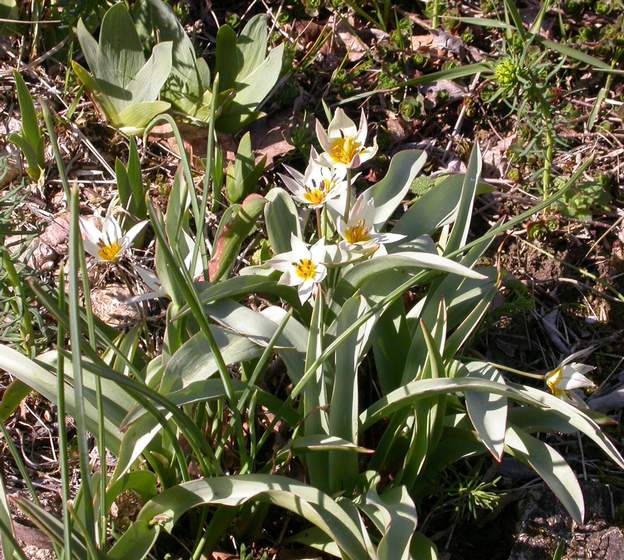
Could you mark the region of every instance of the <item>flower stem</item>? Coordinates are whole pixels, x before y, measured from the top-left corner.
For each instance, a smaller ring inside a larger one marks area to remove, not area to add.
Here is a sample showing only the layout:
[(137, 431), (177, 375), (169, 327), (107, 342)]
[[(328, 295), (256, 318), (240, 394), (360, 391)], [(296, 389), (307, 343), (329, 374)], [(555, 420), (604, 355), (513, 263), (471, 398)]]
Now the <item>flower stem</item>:
[(316, 221), (318, 238), (320, 239), (322, 237), (321, 218), (321, 209), (322, 208), (318, 207), (315, 209), (316, 215)]
[(489, 363), (493, 368), (499, 369), (522, 376), (529, 378), (541, 380), (545, 378), (545, 374), (536, 374), (530, 373), (520, 370), (501, 364), (490, 362)]
[(344, 213), (344, 217), (343, 217), (345, 224), (348, 224), (350, 211), (351, 199), (351, 190), (352, 176), (352, 172), (349, 167), (347, 170), (347, 187), (345, 208)]

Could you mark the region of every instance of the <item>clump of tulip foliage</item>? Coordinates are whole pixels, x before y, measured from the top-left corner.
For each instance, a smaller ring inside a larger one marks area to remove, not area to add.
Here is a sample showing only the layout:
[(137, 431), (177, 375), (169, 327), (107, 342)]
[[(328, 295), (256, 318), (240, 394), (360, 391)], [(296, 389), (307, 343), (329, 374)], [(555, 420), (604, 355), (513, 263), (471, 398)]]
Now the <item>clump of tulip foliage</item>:
[[(362, 190), (358, 169), (378, 152), (363, 111), (358, 126), (339, 108), (326, 129), (317, 121), (318, 144), (303, 172), (286, 166), (279, 185), (263, 195), (253, 192), (226, 209), (215, 234), (207, 229), (206, 211), (217, 171), (206, 176), (201, 197), (194, 190), (191, 170), (181, 145), (182, 165), (174, 180), (164, 214), (139, 197), (143, 188), (139, 158), (132, 140), (128, 165), (117, 164), (120, 208), (110, 208), (101, 230), (79, 213), (77, 190), (67, 193), (72, 211), (67, 295), (62, 285), (55, 295), (33, 282), (32, 288), (61, 324), (58, 347), (32, 359), (0, 344), (0, 365), (25, 385), (58, 404), (62, 440), (65, 413), (75, 417), (82, 485), (72, 504), (64, 493), (62, 524), (33, 501), (18, 500), (20, 507), (46, 532), (64, 558), (142, 559), (172, 554), (161, 533), (173, 533), (188, 557), (199, 558), (232, 542), (249, 543), (273, 524), (272, 504), (302, 518), (281, 547), (314, 549), (343, 559), (407, 560), (436, 557), (436, 547), (418, 524), (427, 514), (427, 498), (447, 469), (487, 455), (499, 463), (505, 453), (531, 467), (545, 481), (577, 522), (584, 520), (583, 496), (575, 474), (558, 451), (535, 435), (550, 432), (582, 433), (622, 468), (624, 459), (573, 392), (591, 386), (588, 366), (574, 362), (583, 352), (565, 358), (555, 370), (537, 375), (508, 368), (510, 374), (537, 377), (552, 393), (501, 375), (502, 366), (471, 358), (467, 347), (498, 290), (498, 271), (480, 262), (494, 237), (552, 203), (556, 194), (533, 209), (469, 241), (472, 209), (482, 186), (480, 151), (475, 145), (464, 174), (451, 176), (407, 206), (405, 197), (428, 156), (420, 149), (395, 153), (382, 180)], [(151, 331), (140, 325), (113, 338), (80, 301), (88, 287), (84, 251), (109, 271), (133, 269), (146, 290), (133, 301), (159, 297), (165, 306), (163, 343), (146, 350)], [(139, 495), (144, 505), (128, 527), (116, 524), (110, 509), (124, 491)], [(241, 244), (254, 230), (265, 238), (273, 256), (258, 264), (245, 266)], [(87, 441), (91, 432), (100, 457), (113, 456), (113, 472), (102, 461), (97, 473), (90, 471)], [(131, 248), (150, 242), (154, 233), (155, 259), (141, 261)], [(162, 116), (146, 124), (146, 135)], [(567, 186), (585, 171), (582, 165)], [(69, 350), (61, 334), (70, 333)], [(123, 226), (113, 215), (124, 214)]]

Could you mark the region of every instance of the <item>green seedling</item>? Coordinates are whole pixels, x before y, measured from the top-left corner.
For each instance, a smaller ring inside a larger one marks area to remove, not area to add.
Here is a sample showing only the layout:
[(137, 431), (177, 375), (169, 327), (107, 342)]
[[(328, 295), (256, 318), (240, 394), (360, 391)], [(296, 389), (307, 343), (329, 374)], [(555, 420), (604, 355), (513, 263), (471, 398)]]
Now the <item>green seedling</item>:
[(131, 136), (129, 146), (129, 154), (128, 161), (125, 166), (121, 160), (116, 159), (115, 166), (115, 171), (119, 196), (122, 207), (132, 216), (138, 220), (144, 220), (147, 216), (147, 210), (145, 200), (145, 188), (143, 184), (140, 165), (140, 160), (135, 140)]
[(45, 169), (44, 138), (38, 123), (34, 102), (22, 76), (18, 72), (14, 72), (14, 76), (22, 121), (22, 128), (20, 133), (13, 133), (9, 134), (7, 139), (21, 150), (27, 162), (27, 170), (29, 177), (35, 181), (39, 181), (42, 177)]

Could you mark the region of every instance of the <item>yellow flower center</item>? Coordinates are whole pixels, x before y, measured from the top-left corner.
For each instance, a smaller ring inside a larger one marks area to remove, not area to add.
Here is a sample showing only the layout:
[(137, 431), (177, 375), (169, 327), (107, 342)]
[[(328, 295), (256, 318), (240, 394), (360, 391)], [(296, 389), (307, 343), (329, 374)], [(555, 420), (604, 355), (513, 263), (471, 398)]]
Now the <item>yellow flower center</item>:
[(310, 280), (314, 279), (316, 271), (316, 266), (311, 259), (300, 259), (297, 263), (293, 263), (295, 268), (295, 272), (300, 279), (305, 280)]
[(363, 220), (362, 220), (355, 225), (346, 229), (344, 236), (346, 241), (351, 244), (355, 244), (359, 242), (365, 242), (371, 240), (370, 232), (370, 228), (366, 226)]
[(120, 242), (113, 242), (109, 244), (101, 244), (98, 253), (99, 257), (104, 261), (113, 262), (117, 261), (120, 255), (122, 248)]
[(319, 205), (324, 203), (326, 199), (326, 191), (321, 188), (315, 188), (306, 191), (304, 195), (304, 199), (311, 204), (315, 205)]
[(349, 136), (333, 139), (333, 140), (329, 149), (329, 154), (335, 162), (345, 165), (350, 165), (355, 157), (362, 151), (361, 144), (357, 141), (355, 137)]
[(560, 395), (563, 391), (558, 388), (559, 383), (563, 380), (563, 372), (562, 368), (559, 368), (550, 372), (545, 375), (545, 381), (548, 387), (555, 396)]

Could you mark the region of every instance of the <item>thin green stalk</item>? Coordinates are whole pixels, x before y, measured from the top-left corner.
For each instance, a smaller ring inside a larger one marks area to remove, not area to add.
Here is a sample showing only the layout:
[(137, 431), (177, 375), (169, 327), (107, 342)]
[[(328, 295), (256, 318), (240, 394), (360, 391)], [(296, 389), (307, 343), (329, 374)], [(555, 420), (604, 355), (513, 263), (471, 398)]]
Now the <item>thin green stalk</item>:
[(351, 194), (352, 186), (352, 172), (351, 168), (347, 168), (347, 176), (346, 199), (344, 212), (343, 219), (346, 225), (349, 221), (352, 192)]
[[(53, 124), (52, 117), (46, 103), (42, 101), (42, 111), (50, 139), (57, 167), (69, 206), (71, 197), (76, 197), (74, 210), (74, 200), (71, 201), (72, 209), (72, 227), (76, 221), (73, 244), (70, 250), (70, 267), (75, 267), (70, 278), (70, 294), (72, 290), (72, 285), (76, 284), (79, 271), (81, 275), (90, 345), (95, 350), (96, 340), (92, 308), (90, 301), (90, 291), (87, 272), (85, 255), (82, 249), (82, 240), (79, 225), (78, 189), (76, 185), (71, 193), (64, 164), (58, 145), (58, 141)], [(96, 378), (96, 397), (98, 412), (98, 432), (97, 436), (98, 452), (100, 459), (100, 484), (101, 504), (98, 522), (99, 532), (99, 542), (104, 543), (106, 534), (106, 514), (104, 505), (106, 488), (106, 455), (103, 402), (100, 378)], [(80, 325), (78, 311), (79, 304), (77, 286), (74, 286), (75, 292), (75, 300), (71, 295), (70, 308), (70, 333), (71, 331), (72, 314), (76, 315), (75, 331), (79, 349)], [(74, 340), (72, 332), (72, 361), (74, 364)], [(88, 491), (86, 495), (91, 498), (90, 482), (87, 478)], [(84, 415), (84, 403), (80, 402), (77, 406), (81, 408)], [(72, 249), (74, 249), (73, 253), (75, 262), (71, 261)], [(81, 464), (81, 478), (88, 471), (82, 472)], [(91, 514), (93, 514), (93, 504), (91, 504)], [(83, 444), (86, 451), (86, 440)], [(75, 385), (75, 391), (79, 392)], [(86, 435), (86, 423), (84, 427)], [(79, 460), (83, 461), (82, 455)], [(82, 384), (82, 378), (79, 383)]]
[(234, 394), (231, 379), (226, 365), (202, 308), (201, 302), (192, 281), (187, 278), (188, 274), (184, 275), (184, 267), (180, 267), (166, 240), (163, 228), (162, 220), (153, 206), (148, 203), (148, 210), (153, 228), (160, 243), (166, 260), (172, 274), (190, 308), (192, 313), (208, 343), (215, 357), (220, 376), (225, 389), (227, 398), (232, 406), (234, 402)]
[(433, 29), (436, 29), (438, 27), (439, 7), (439, 0), (432, 0), (433, 2), (432, 26)]
[[(64, 523), (64, 541), (63, 556), (64, 560), (71, 560), (71, 519), (68, 504), (70, 498), (69, 487), (69, 469), (68, 460), (69, 456), (67, 432), (65, 420), (66, 413), (65, 398), (65, 386), (64, 353), (59, 351), (57, 357), (57, 416), (59, 447), (59, 457), (61, 473), (61, 486), (62, 508)], [(58, 298), (59, 307), (63, 310), (65, 306), (65, 282), (62, 268), (59, 275)], [(63, 323), (58, 322), (57, 327), (57, 349), (63, 348), (65, 343), (65, 331)]]
[(328, 237), (328, 212), (326, 204), (323, 208), (322, 217), (322, 226), (323, 236), (327, 241)]
[(552, 168), (554, 153), (554, 137), (552, 123), (552, 113), (549, 105), (545, 99), (541, 90), (534, 85), (531, 89), (538, 103), (544, 126), (545, 139), (546, 143), (546, 148), (544, 160), (544, 166), (542, 182), (543, 196), (544, 201), (548, 198), (551, 186)]
[(533, 374), (504, 365), (492, 362), (488, 362), (492, 367), (506, 371), (525, 377), (540, 380), (544, 380), (545, 376), (542, 374)]
[(69, 244), (70, 279), (69, 286), (69, 314), (74, 393), (75, 397), (77, 442), (79, 453), (79, 465), (85, 505), (85, 522), (87, 529), (85, 537), (93, 546), (96, 539), (93, 497), (88, 461), (89, 454), (88, 445), (88, 431), (86, 423), (85, 397), (82, 370), (81, 355), (81, 339), (79, 310), (80, 306), (79, 293), (80, 256), (81, 237), (79, 225), (79, 212), (78, 189), (76, 185), (72, 190), (69, 201), (71, 209), (71, 222)]
[(68, 207), (70, 203), (70, 189), (63, 161), (58, 144), (58, 140), (54, 126), (52, 115), (46, 101), (42, 99), (40, 102), (42, 113), (50, 141), (55, 160), (63, 188)]
[[(214, 78), (210, 113), (208, 146), (207, 149), (207, 154), (206, 173), (212, 173), (212, 160), (214, 152), (214, 134), (215, 108), (217, 101), (219, 89), (219, 76), (218, 72)], [(213, 213), (216, 212), (219, 199), (219, 194), (215, 180), (213, 181), (212, 204), (211, 208)], [(206, 180), (205, 185), (205, 194), (207, 197), (208, 183)]]
[[(98, 522), (99, 534), (99, 541), (100, 545), (104, 545), (106, 538), (107, 516), (105, 500), (107, 483), (107, 463), (105, 427), (105, 417), (101, 379), (98, 375), (95, 380), (96, 398), (96, 405), (98, 413), (97, 446), (100, 463), (99, 492), (99, 512)], [(82, 246), (82, 237), (77, 240), (79, 247), (78, 254), (83, 293), (85, 311), (89, 340), (89, 345), (95, 354), (97, 347), (93, 313), (90, 294), (90, 288), (85, 253)]]
[(319, 239), (322, 237), (321, 216), (321, 211), (320, 207), (315, 209), (317, 234)]
[(195, 244), (193, 250), (192, 264), (190, 270), (195, 271), (198, 251), (201, 247), (203, 262), (204, 274), (207, 275), (208, 268), (208, 264), (206, 256), (206, 234), (205, 219), (207, 211), (208, 197), (211, 179), (213, 187), (212, 194), (212, 204), (211, 209), (214, 214), (218, 201), (218, 194), (215, 181), (212, 177), (213, 169), (215, 127), (215, 118), (216, 106), (219, 89), (219, 75), (217, 74), (214, 79), (212, 96), (209, 119), (209, 123), (205, 169), (202, 198), (200, 212), (200, 223), (196, 224), (197, 232), (201, 232), (200, 237)]
[(196, 224), (200, 224), (200, 209), (194, 184), (190, 165), (182, 138), (178, 127), (172, 116), (168, 114), (161, 114), (153, 119), (146, 127), (143, 136), (143, 141), (146, 142), (147, 136), (152, 128), (160, 122), (164, 121), (171, 126), (179, 152), (179, 156), (182, 164), (183, 174), (190, 194), (194, 220)]

